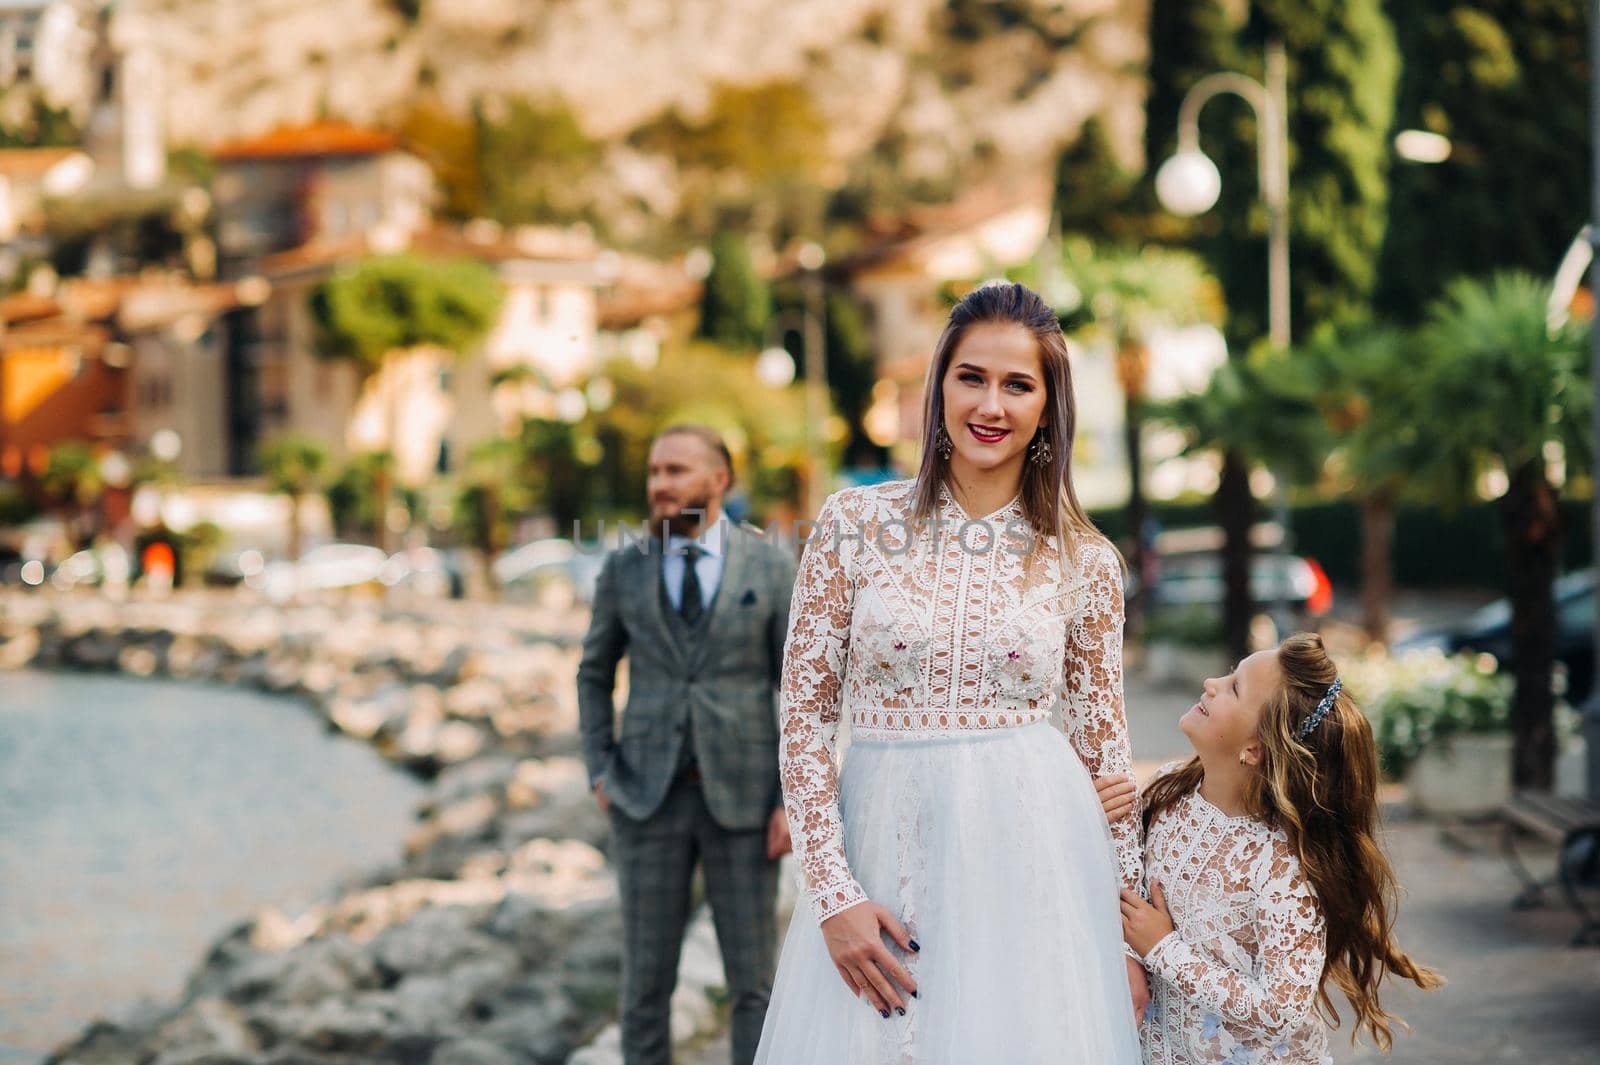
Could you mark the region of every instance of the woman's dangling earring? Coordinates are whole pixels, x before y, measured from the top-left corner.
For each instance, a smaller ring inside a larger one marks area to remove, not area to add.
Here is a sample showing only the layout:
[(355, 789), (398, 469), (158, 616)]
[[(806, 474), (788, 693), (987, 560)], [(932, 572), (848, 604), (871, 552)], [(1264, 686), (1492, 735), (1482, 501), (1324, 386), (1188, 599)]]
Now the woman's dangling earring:
[(953, 447), (953, 441), (942, 423), (937, 429), (935, 441), (935, 447), (941, 459), (949, 460)]
[(1045, 465), (1050, 463), (1053, 457), (1053, 450), (1049, 441), (1045, 436), (1042, 428), (1036, 434), (1028, 453), (1029, 460), (1037, 464)]

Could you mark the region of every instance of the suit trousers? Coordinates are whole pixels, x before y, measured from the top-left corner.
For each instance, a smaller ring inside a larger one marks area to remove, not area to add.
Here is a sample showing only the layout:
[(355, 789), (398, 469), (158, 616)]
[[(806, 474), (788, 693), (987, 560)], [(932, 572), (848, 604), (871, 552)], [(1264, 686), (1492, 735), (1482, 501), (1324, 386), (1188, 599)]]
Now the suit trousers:
[(708, 811), (700, 785), (679, 775), (660, 807), (648, 820), (635, 821), (611, 806), (612, 860), (618, 876), (624, 932), (621, 1032), (625, 1065), (668, 1065), (671, 1061), (670, 1006), (691, 905), (691, 884), (695, 865), (700, 863), (732, 1001), (732, 1065), (750, 1065), (757, 1049), (774, 978), (777, 947), (777, 895), (779, 862), (766, 858), (766, 829), (728, 830), (719, 825)]

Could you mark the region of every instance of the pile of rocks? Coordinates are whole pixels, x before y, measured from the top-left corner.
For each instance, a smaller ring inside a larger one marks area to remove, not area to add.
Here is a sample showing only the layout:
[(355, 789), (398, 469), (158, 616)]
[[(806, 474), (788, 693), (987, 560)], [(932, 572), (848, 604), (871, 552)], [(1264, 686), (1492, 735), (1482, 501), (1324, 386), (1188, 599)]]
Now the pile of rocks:
[[(333, 889), (307, 913), (258, 912), (215, 943), (175, 1004), (147, 1008), (117, 1023), (99, 1022), (48, 1060), (62, 1065), (339, 1065), (380, 1061), (424, 1065), (544, 1065), (567, 1061), (581, 1046), (591, 1062), (615, 1012), (621, 938), (615, 882), (604, 857), (608, 828), (590, 795), (576, 748), (573, 690), (579, 633), (510, 611), (469, 621), (387, 613), (377, 608), (271, 607), (213, 600), (120, 604), (78, 597), (0, 596), (0, 667), (115, 670), (244, 685), (302, 697), (331, 727), (369, 742), (386, 756), (431, 779), (418, 821), (393, 864)], [(722, 981), (712, 938), (708, 964), (693, 964), (694, 1030), (716, 1023), (705, 993)], [(701, 928), (685, 962), (708, 953)]]

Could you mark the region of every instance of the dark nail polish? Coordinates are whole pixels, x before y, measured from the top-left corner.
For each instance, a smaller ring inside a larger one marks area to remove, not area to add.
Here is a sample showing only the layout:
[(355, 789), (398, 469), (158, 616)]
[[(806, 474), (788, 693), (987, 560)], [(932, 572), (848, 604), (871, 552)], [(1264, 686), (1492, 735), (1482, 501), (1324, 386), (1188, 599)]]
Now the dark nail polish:
[(913, 998), (919, 998), (919, 991), (912, 991), (911, 994)]
[(915, 939), (910, 939), (908, 942), (911, 949), (915, 952), (920, 952), (920, 946)]
[(897, 1007), (896, 1012), (901, 1016), (905, 1016), (906, 1012), (903, 1007)]
[(886, 1020), (890, 1015), (888, 1009), (883, 1009), (879, 1011), (881, 1016)]

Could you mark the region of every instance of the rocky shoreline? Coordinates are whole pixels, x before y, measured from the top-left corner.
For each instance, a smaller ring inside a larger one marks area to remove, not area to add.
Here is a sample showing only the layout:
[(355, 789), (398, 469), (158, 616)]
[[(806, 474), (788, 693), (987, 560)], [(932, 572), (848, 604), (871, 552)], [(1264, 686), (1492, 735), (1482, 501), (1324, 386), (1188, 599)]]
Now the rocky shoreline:
[[(614, 879), (605, 860), (608, 826), (590, 797), (577, 746), (573, 685), (584, 616), (505, 607), (440, 604), (407, 609), (360, 603), (278, 607), (211, 595), (119, 604), (96, 597), (0, 594), (0, 669), (95, 670), (239, 685), (298, 698), (333, 729), (367, 742), (386, 758), (431, 781), (415, 825), (395, 862), (334, 888), (306, 913), (255, 913), (219, 939), (191, 975), (179, 1001), (115, 1022), (99, 1021), (47, 1058), (49, 1065), (292, 1065), (549, 1065), (616, 1060), (614, 1026), (621, 930)], [(687, 1039), (716, 1026), (712, 995), (722, 975), (702, 914), (687, 950), (674, 1034)]]

